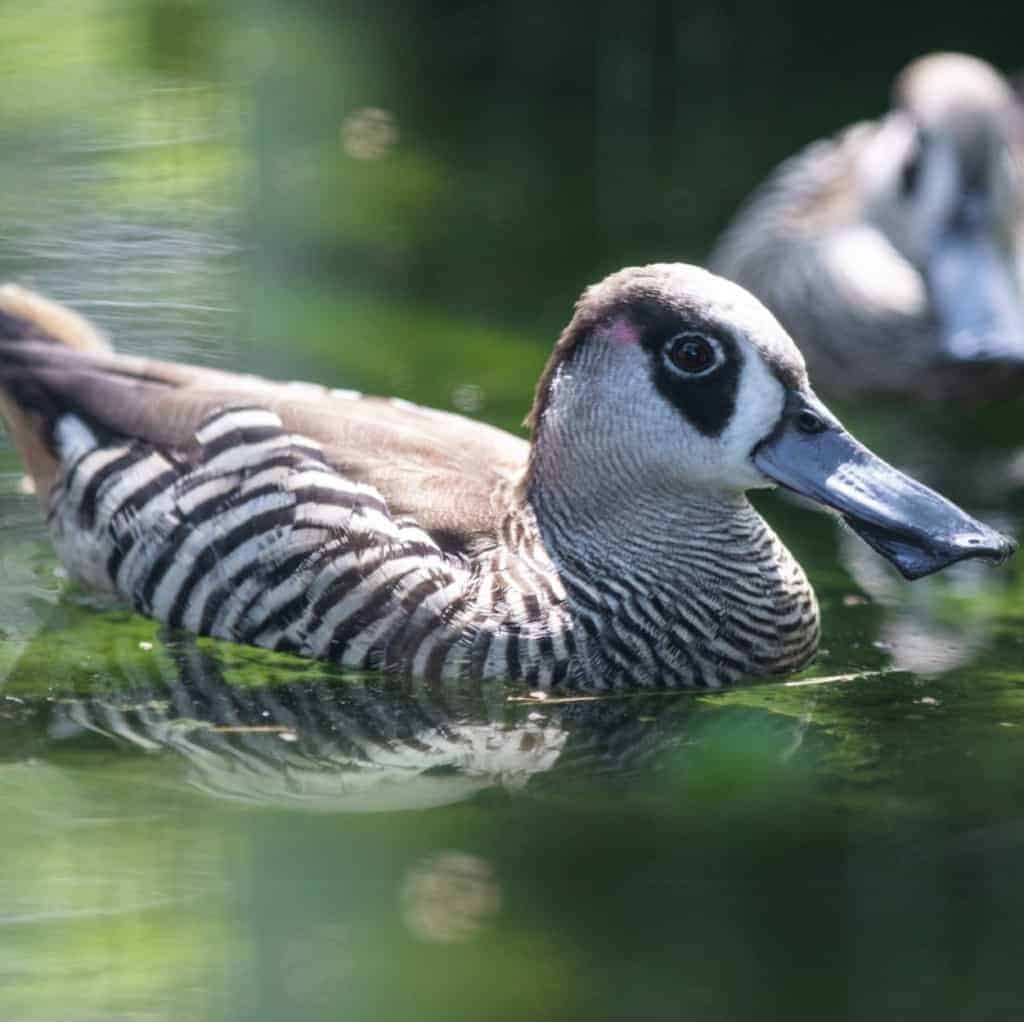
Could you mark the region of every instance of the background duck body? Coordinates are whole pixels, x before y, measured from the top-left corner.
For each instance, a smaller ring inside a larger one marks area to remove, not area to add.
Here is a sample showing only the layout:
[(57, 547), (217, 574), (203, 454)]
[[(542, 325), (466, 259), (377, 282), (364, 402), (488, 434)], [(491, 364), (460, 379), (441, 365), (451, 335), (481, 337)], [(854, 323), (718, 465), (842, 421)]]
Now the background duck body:
[(1024, 381), (1024, 188), (1021, 175), (1021, 111), (1007, 82), (985, 62), (957, 54), (935, 54), (912, 63), (897, 79), (893, 111), (877, 121), (854, 125), (828, 140), (816, 142), (782, 164), (746, 202), (719, 241), (710, 261), (715, 269), (754, 291), (776, 314), (803, 350), (813, 378), (824, 392), (840, 396), (873, 393), (987, 397), (1000, 390), (1017, 390)]

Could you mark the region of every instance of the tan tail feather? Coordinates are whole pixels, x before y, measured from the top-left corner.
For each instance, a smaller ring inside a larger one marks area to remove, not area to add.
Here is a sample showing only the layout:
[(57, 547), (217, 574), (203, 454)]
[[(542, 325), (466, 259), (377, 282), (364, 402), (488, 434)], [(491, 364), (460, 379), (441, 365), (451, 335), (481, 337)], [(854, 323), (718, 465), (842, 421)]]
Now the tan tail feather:
[(58, 463), (52, 452), (41, 441), (28, 416), (20, 407), (0, 391), (0, 416), (6, 424), (10, 440), (21, 458), (32, 487), (45, 507), (57, 472)]
[(0, 285), (0, 310), (34, 325), (40, 336), (80, 351), (111, 351), (111, 345), (105, 336), (89, 321), (77, 313), (32, 291), (13, 284)]
[[(34, 335), (79, 351), (110, 351), (111, 347), (105, 336), (85, 318), (67, 308), (26, 289), (13, 284), (0, 285), (0, 310), (31, 325)], [(6, 422), (11, 441), (21, 457), (35, 490), (45, 505), (57, 471), (57, 461), (40, 439), (29, 415), (0, 391), (0, 416)]]

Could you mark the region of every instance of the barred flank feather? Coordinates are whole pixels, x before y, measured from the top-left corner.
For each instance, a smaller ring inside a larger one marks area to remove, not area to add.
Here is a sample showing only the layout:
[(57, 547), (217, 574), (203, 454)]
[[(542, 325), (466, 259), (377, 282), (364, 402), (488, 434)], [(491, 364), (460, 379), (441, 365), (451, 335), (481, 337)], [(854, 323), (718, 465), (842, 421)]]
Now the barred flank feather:
[[(567, 630), (565, 614), (537, 598), (538, 572), (517, 561), (513, 572), (504, 549), (480, 566), (449, 557), (416, 523), (394, 519), (379, 491), (346, 478), (326, 464), (318, 443), (287, 432), (277, 414), (257, 407), (234, 407), (213, 414), (195, 434), (196, 449), (176, 456), (138, 441), (87, 445), (88, 428), (70, 414), (58, 426), (62, 455), (68, 466), (52, 494), (50, 519), (55, 545), (70, 570), (83, 583), (127, 597), (138, 611), (175, 627), (360, 668), (410, 668), (424, 677), (506, 677), (533, 672), (538, 680), (566, 668), (565, 642), (552, 637)], [(553, 650), (561, 642), (561, 662), (541, 662), (541, 635)]]

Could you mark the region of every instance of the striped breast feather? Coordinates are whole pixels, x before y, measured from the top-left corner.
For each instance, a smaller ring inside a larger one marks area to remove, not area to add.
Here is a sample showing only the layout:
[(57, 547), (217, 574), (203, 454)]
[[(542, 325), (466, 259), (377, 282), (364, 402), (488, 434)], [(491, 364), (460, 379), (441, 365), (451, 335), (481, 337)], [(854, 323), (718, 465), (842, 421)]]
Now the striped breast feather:
[(393, 518), (381, 493), (368, 484), (351, 480), (331, 467), (315, 440), (289, 432), (275, 412), (256, 406), (219, 409), (204, 420), (185, 449), (160, 449), (145, 441), (122, 439), (101, 442), (84, 422), (67, 414), (55, 430), (63, 467), (50, 501), (50, 523), (56, 548), (71, 574), (86, 584), (119, 594), (146, 615), (192, 631), (326, 659), (349, 666), (381, 666), (409, 616), (428, 607), (442, 617), (446, 602), (463, 590), (470, 572), (456, 559), (446, 556), (426, 532), (410, 520)]

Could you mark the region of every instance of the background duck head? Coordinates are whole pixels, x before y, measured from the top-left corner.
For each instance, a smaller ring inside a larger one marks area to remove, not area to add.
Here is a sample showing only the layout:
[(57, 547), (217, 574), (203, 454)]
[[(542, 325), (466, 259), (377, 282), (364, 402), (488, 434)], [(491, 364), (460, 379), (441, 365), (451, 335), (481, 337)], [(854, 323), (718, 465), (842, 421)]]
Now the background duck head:
[(837, 394), (880, 392), (983, 397), (1024, 384), (1024, 298), (1022, 294), (1021, 250), (1024, 239), (1024, 190), (1020, 169), (1022, 111), (1009, 83), (987, 63), (962, 54), (940, 53), (914, 60), (897, 78), (892, 110), (878, 121), (851, 126), (833, 140), (816, 143), (782, 165), (743, 208), (718, 245), (712, 260), (718, 270), (746, 285), (764, 300), (799, 342), (821, 391)]

